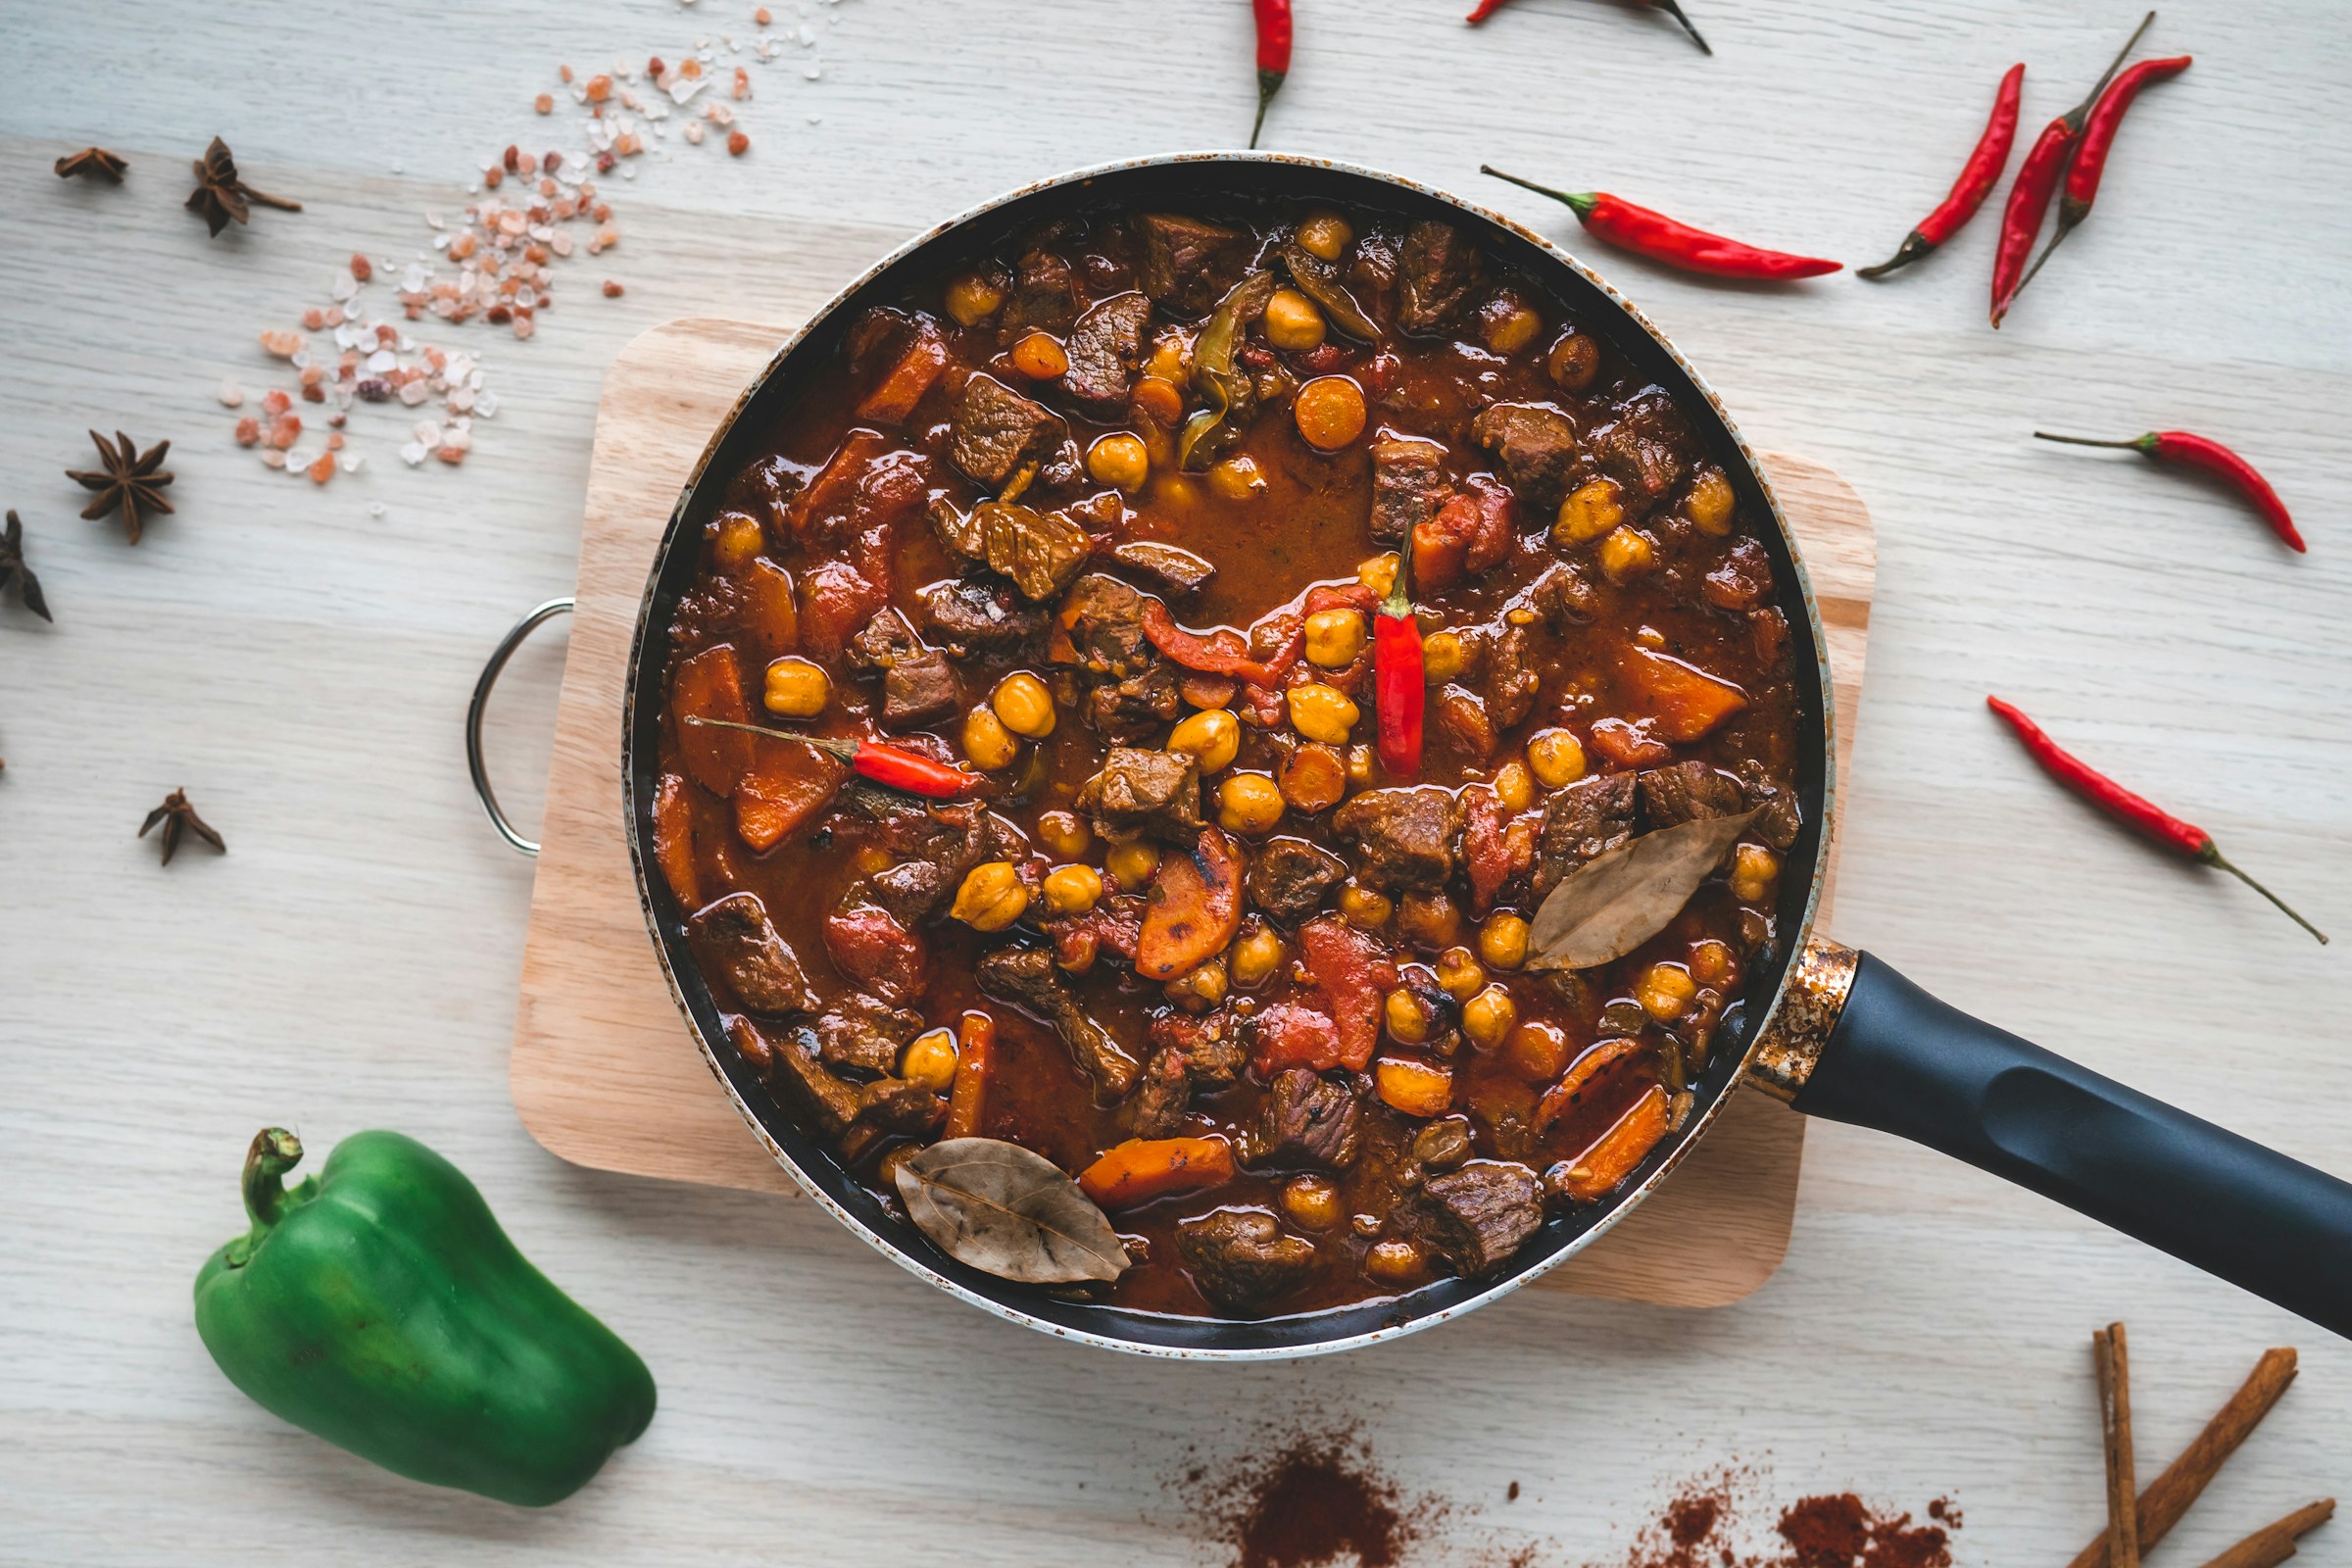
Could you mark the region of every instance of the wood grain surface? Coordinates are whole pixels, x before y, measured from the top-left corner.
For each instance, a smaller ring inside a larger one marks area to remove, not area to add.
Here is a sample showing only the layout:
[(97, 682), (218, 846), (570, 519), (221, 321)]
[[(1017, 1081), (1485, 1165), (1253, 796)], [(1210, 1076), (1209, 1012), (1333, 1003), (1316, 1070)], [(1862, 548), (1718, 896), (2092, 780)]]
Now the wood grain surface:
[[(1745, 1464), (1759, 1504), (1847, 1488), (1900, 1509), (1954, 1496), (1961, 1567), (2065, 1562), (2104, 1516), (2087, 1332), (2129, 1321), (2139, 1451), (2162, 1465), (2273, 1344), (2301, 1347), (2302, 1376), (2154, 1559), (2199, 1564), (2264, 1522), (2352, 1484), (2352, 1347), (2053, 1205), (1883, 1136), (1811, 1127), (1788, 1257), (1762, 1290), (1709, 1313), (1529, 1290), (1427, 1335), (1332, 1360), (1214, 1370), (1072, 1351), (911, 1284), (807, 1202), (587, 1170), (546, 1153), (514, 1115), (507, 1075), (533, 874), (489, 833), (466, 784), (459, 727), (480, 660), (520, 610), (572, 584), (602, 377), (639, 331), (684, 315), (792, 320), (903, 239), (998, 191), (1069, 166), (1244, 139), (1254, 95), (1244, 0), (1106, 0), (994, 10), (934, 0), (762, 0), (798, 37), (740, 107), (748, 154), (663, 144), (609, 183), (621, 246), (572, 264), (533, 341), (468, 327), (503, 401), (463, 469), (401, 467), (402, 410), (354, 414), (370, 466), (320, 491), (235, 447), (218, 383), (276, 384), (255, 335), (318, 301), (350, 253), (408, 259), (503, 146), (536, 141), (559, 61), (593, 70), (742, 34), (754, 0), (37, 5), (0, 5), (14, 74), (0, 105), (0, 506), (20, 512), (57, 624), (0, 603), (0, 1563), (232, 1565), (288, 1553), (342, 1564), (1225, 1564), (1233, 1555), (1183, 1481), (1246, 1471), (1298, 1429), (1348, 1427), (1403, 1492), (1452, 1505), (1402, 1568), (1613, 1565), (1684, 1477)], [(2001, 0), (1685, 0), (1717, 53), (1702, 57), (1659, 15), (1612, 0), (1519, 0), (1478, 30), (1463, 0), (1299, 0), (1298, 50), (1266, 144), (1389, 168), (1507, 210), (1592, 263), (1675, 337), (1756, 444), (1829, 464), (1869, 502), (1879, 549), (1868, 687), (1845, 793), (1837, 928), (1954, 1004), (2318, 1165), (2352, 1174), (2352, 118), (2343, 108), (2352, 10), (2315, 0), (2165, 0), (2147, 53), (2193, 52), (2195, 68), (2144, 95), (2119, 139), (2097, 206), (1997, 334), (1984, 323), (1994, 212), (1928, 262), (1878, 287), (1838, 275), (1779, 289), (1692, 281), (1592, 245), (1562, 209), (1478, 175), (1481, 161), (1569, 188), (1607, 188), (1744, 239), (1867, 263), (1883, 256), (1948, 186), (2009, 64), (2025, 59), (2028, 130), (2078, 99), (2143, 9)], [(397, 1126), (455, 1158), (535, 1261), (642, 1349), (662, 1389), (652, 1429), (570, 1503), (531, 1514), (398, 1481), (273, 1420), (221, 1379), (191, 1330), (188, 1288), (205, 1254), (240, 1229), (236, 1160), (264, 1122), (291, 1124), (320, 1152), (359, 1127)], [(2190, 819), (2339, 939), (2321, 950), (2239, 885), (2156, 855), (2049, 787), (1981, 707), (1991, 690)], [(2260, 462), (2302, 521), (2312, 554), (2291, 558), (2220, 493), (2132, 458), (2033, 444), (2034, 426), (2097, 435), (2206, 429)], [(526, 832), (537, 826), (565, 645), (559, 625), (518, 656), (491, 710), (492, 772)], [(172, 445), (176, 508), (137, 546), (76, 514), (90, 425)], [(256, 186), (305, 202), (213, 240), (182, 207), (189, 161), (219, 132)], [(138, 820), (179, 785), (229, 842), (159, 869)], [(94, 141), (130, 159), (121, 188), (54, 179), (53, 159)], [(2352, 1565), (2342, 1521), (2305, 1537), (2297, 1564)]]

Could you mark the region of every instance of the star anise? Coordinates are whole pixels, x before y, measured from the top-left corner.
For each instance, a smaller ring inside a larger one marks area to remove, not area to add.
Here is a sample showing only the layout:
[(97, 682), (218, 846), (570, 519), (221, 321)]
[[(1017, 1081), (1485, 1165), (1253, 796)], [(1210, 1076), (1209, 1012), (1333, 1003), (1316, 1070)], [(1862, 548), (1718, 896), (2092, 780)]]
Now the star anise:
[(167, 440), (140, 455), (127, 435), (118, 430), (115, 445), (93, 429), (89, 433), (105, 466), (99, 471), (67, 470), (69, 476), (99, 495), (80, 514), (84, 519), (99, 519), (120, 509), (131, 545), (139, 543), (143, 529), (142, 512), (152, 511), (171, 515), (174, 510), (160, 492), (172, 483), (173, 474), (160, 466), (172, 444)]
[(249, 203), (289, 211), (301, 212), (301, 203), (271, 196), (254, 189), (240, 180), (230, 149), (216, 135), (203, 158), (191, 164), (199, 183), (184, 205), (205, 218), (211, 234), (217, 236), (232, 220), (242, 225), (249, 221)]
[(187, 799), (183, 789), (175, 789), (148, 814), (138, 836), (142, 839), (161, 822), (163, 829), (161, 837), (162, 863), (168, 866), (177, 847), (183, 828), (224, 853), (225, 845), (221, 835), (203, 820)]
[(22, 600), (26, 609), (47, 620), (53, 620), (37, 578), (24, 563), (22, 550), (23, 527), (17, 512), (7, 511), (4, 534), (0, 532), (0, 590), (5, 590), (13, 580), (17, 583)]
[(93, 146), (57, 159), (53, 168), (58, 177), (102, 178), (112, 183), (121, 183), (126, 167), (126, 160), (105, 149)]

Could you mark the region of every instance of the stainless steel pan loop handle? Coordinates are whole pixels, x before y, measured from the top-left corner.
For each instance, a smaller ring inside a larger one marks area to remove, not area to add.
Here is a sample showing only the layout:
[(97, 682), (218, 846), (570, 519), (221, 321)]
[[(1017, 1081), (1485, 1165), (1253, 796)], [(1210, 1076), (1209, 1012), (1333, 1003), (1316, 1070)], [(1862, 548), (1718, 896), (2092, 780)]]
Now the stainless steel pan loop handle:
[(506, 817), (496, 799), (485, 767), (482, 746), (482, 726), (488, 699), (511, 657), (535, 629), (556, 615), (571, 613), (576, 603), (572, 597), (562, 597), (537, 605), (508, 631), (489, 657), (476, 683), (468, 707), (466, 725), (466, 758), (472, 786), (494, 829), (514, 850), (536, 858), (541, 845), (522, 836)]

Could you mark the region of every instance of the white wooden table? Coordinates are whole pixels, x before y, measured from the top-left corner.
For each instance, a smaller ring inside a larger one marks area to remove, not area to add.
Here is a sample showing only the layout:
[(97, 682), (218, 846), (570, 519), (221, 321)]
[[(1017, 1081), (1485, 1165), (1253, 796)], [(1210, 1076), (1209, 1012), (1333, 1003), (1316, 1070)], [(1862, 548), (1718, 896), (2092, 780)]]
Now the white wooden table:
[[(505, 405), (462, 469), (401, 467), (397, 416), (363, 423), (370, 467), (320, 492), (233, 447), (217, 383), (266, 384), (256, 334), (315, 301), (350, 251), (407, 257), (491, 148), (538, 139), (529, 102), (566, 58), (584, 68), (751, 30), (749, 1), (190, 7), (130, 0), (103, 8), (9, 6), (0, 31), (20, 69), (0, 112), (0, 504), (23, 513), (59, 624), (0, 606), (0, 1561), (47, 1564), (250, 1562), (258, 1549), (337, 1562), (1199, 1562), (1218, 1557), (1168, 1482), (1308, 1422), (1353, 1422), (1388, 1474), (1457, 1506), (1420, 1560), (1612, 1561), (1680, 1477), (1752, 1461), (1768, 1499), (1848, 1488), (1905, 1508), (1949, 1492), (1967, 1509), (1962, 1563), (2064, 1561), (2101, 1514), (2086, 1333), (2119, 1314), (2132, 1324), (2144, 1466), (2171, 1454), (2270, 1343), (2303, 1348), (2303, 1378), (2160, 1559), (2188, 1564), (2297, 1503), (2352, 1488), (2352, 1350), (2278, 1311), (1986, 1178), (1873, 1135), (1816, 1127), (1788, 1262), (1748, 1303), (1700, 1316), (1525, 1293), (1439, 1332), (1344, 1358), (1232, 1372), (1073, 1351), (920, 1289), (808, 1205), (582, 1174), (542, 1152), (515, 1122), (504, 1077), (530, 867), (493, 840), (466, 786), (459, 721), (481, 656), (519, 610), (567, 586), (598, 378), (618, 343), (670, 315), (804, 311), (896, 239), (1001, 188), (1077, 163), (1239, 140), (1251, 104), (1248, 19), (1241, 0), (1013, 8), (768, 0), (817, 38), (758, 74), (748, 159), (681, 148), (612, 190), (622, 248), (573, 267), (535, 342), (471, 328)], [(2149, 46), (2198, 56), (2126, 129), (2101, 206), (1997, 337), (1982, 318), (1993, 217), (1894, 285), (1830, 279), (1780, 293), (1695, 284), (1585, 246), (1565, 212), (1477, 176), (1481, 159), (1573, 187), (1602, 185), (1758, 241), (1876, 261), (1944, 190), (2007, 64), (2028, 57), (2028, 130), (2076, 99), (2136, 17), (2132, 6), (1690, 0), (1718, 55), (1703, 59), (1662, 20), (1601, 0), (1526, 0), (1477, 33), (1449, 0), (1301, 4), (1298, 68), (1268, 122), (1269, 144), (1390, 167), (1500, 206), (1590, 254), (1703, 366), (1753, 440), (1836, 463), (1876, 511), (1881, 582), (1838, 926), (1952, 1001), (2305, 1158), (2352, 1174), (2344, 1004), (2352, 939), (2352, 124), (2341, 100), (2352, 17), (2323, 3), (2172, 0)], [(191, 1276), (240, 1222), (234, 1172), (246, 1139), (277, 1120), (316, 1146), (379, 1123), (422, 1136), (472, 1173), (531, 1255), (642, 1349), (663, 1392), (652, 1431), (572, 1503), (533, 1515), (394, 1480), (264, 1415), (216, 1373), (190, 1326)], [(2343, 940), (2323, 951), (2228, 879), (2160, 858), (2051, 790), (1981, 709), (1991, 689), (2198, 821)], [(2034, 445), (2035, 424), (2117, 434), (2180, 424), (2237, 441), (2298, 508), (2313, 553), (2291, 560), (2230, 503), (2137, 464)], [(139, 546), (76, 518), (87, 424), (172, 441), (177, 508)], [(526, 823), (543, 770), (561, 636), (521, 656), (493, 714), (496, 776)], [(219, 131), (258, 184), (307, 203), (216, 242), (180, 208), (186, 161)], [(231, 844), (159, 869), (139, 817), (181, 784)], [(120, 192), (55, 181), (49, 160), (94, 139), (133, 161)], [(2307, 1561), (2352, 1564), (2352, 1526), (2312, 1537)]]

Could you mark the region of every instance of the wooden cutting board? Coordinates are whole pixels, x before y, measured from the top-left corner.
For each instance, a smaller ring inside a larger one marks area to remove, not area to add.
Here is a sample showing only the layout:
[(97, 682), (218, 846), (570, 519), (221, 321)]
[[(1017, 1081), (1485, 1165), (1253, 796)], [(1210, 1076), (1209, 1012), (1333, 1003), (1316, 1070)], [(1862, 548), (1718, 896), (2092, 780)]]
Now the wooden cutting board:
[[(606, 378), (595, 433), (577, 584), (529, 922), (511, 1069), (512, 1096), (526, 1127), (553, 1153), (595, 1169), (796, 1196), (800, 1192), (747, 1127), (702, 1055), (668, 993), (641, 915), (626, 850), (618, 758), (624, 673), (633, 624), (654, 555), (686, 475), (742, 388), (789, 334), (789, 327), (691, 317), (655, 327), (624, 348)], [(1759, 1094), (1739, 1094), (1672, 1179), (1599, 1242), (1536, 1284), (1584, 1294), (1697, 1308), (1731, 1303), (1761, 1286), (1786, 1254), (1795, 1201), (1804, 1119)], [(1847, 778), (1875, 567), (1872, 522), (1858, 496), (1828, 467), (1777, 453), (1764, 460), (1802, 549), (1824, 616), (1836, 687), (1838, 777)]]

